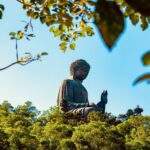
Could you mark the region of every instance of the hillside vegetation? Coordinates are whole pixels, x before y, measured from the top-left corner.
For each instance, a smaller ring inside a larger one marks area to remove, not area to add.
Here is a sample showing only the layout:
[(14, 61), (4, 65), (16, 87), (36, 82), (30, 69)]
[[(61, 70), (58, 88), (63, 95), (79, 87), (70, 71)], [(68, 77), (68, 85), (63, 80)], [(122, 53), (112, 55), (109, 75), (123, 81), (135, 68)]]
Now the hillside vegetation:
[(0, 105), (0, 149), (3, 150), (150, 150), (150, 116), (142, 116), (141, 112), (144, 111), (138, 106), (134, 109), (129, 109), (126, 114), (119, 115), (117, 118), (109, 113), (101, 114), (96, 112), (88, 115), (87, 119), (78, 117), (72, 117), (65, 113), (60, 112), (57, 108), (51, 108), (41, 114), (29, 101), (23, 105), (17, 106), (15, 109), (9, 102), (5, 101)]

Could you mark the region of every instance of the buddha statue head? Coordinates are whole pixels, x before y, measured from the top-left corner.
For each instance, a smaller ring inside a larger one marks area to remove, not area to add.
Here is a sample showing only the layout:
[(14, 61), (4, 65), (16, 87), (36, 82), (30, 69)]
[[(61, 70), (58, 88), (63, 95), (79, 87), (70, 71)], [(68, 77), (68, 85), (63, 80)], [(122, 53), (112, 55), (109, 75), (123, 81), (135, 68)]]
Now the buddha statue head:
[(82, 82), (87, 76), (89, 72), (90, 68), (90, 65), (84, 60), (80, 59), (75, 61), (71, 64), (70, 69), (70, 73), (74, 80), (80, 80)]

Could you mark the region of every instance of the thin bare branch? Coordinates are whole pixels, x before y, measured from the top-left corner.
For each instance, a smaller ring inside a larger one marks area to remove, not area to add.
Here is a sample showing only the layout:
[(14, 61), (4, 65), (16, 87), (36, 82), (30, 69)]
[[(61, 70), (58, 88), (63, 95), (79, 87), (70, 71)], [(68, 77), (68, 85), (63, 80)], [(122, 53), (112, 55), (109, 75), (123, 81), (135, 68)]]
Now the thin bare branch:
[(17, 61), (13, 63), (9, 64), (11, 65), (5, 66), (7, 67), (0, 68), (0, 71), (2, 71), (8, 68), (17, 64), (21, 65), (22, 66), (28, 65), (30, 63), (34, 61), (40, 60), (37, 58), (31, 58), (31, 59), (23, 61)]
[(18, 51), (18, 47), (17, 38), (16, 41), (16, 58), (18, 62), (19, 56)]
[(0, 71), (2, 71), (18, 63), (19, 62), (16, 62), (12, 63), (9, 65), (5, 67), (1, 68), (0, 67)]

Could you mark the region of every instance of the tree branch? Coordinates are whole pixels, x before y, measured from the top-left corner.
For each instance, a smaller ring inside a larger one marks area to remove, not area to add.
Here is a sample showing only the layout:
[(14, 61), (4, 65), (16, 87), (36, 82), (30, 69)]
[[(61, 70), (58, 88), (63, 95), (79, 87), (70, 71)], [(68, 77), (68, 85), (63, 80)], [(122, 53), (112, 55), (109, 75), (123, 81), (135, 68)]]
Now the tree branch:
[(18, 63), (17, 61), (13, 63), (12, 63), (9, 65), (5, 67), (1, 68), (0, 67), (0, 71), (2, 71)]
[(37, 58), (31, 58), (31, 59), (23, 61), (17, 61), (13, 63), (12, 63), (9, 65), (5, 67), (1, 68), (0, 67), (0, 71), (2, 71), (14, 65), (18, 64), (22, 66), (28, 65), (30, 63), (34, 61), (40, 60)]

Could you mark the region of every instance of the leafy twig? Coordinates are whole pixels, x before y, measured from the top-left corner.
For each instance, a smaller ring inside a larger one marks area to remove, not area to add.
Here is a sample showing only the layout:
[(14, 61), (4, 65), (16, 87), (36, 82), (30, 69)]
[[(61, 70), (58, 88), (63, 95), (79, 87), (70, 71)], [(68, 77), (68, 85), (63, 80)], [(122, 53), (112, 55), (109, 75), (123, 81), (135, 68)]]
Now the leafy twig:
[(24, 28), (24, 32), (20, 31), (14, 32), (12, 32), (8, 35), (10, 35), (10, 39), (13, 40), (15, 40), (15, 44), (16, 56), (16, 61), (6, 66), (7, 67), (0, 68), (0, 71), (2, 71), (15, 65), (18, 64), (22, 66), (28, 65), (30, 63), (34, 61), (41, 60), (41, 57), (49, 54), (45, 52), (43, 52), (38, 54), (34, 56), (29, 52), (24, 53), (27, 54), (23, 57), (19, 58), (18, 43), (18, 41), (24, 38), (24, 37), (28, 40), (30, 40), (30, 37), (35, 37), (35, 35), (31, 33), (29, 34), (27, 33), (28, 29), (28, 27), (31, 27), (32, 32), (33, 30), (33, 28), (31, 20), (28, 22), (30, 23), (26, 22), (26, 26)]

